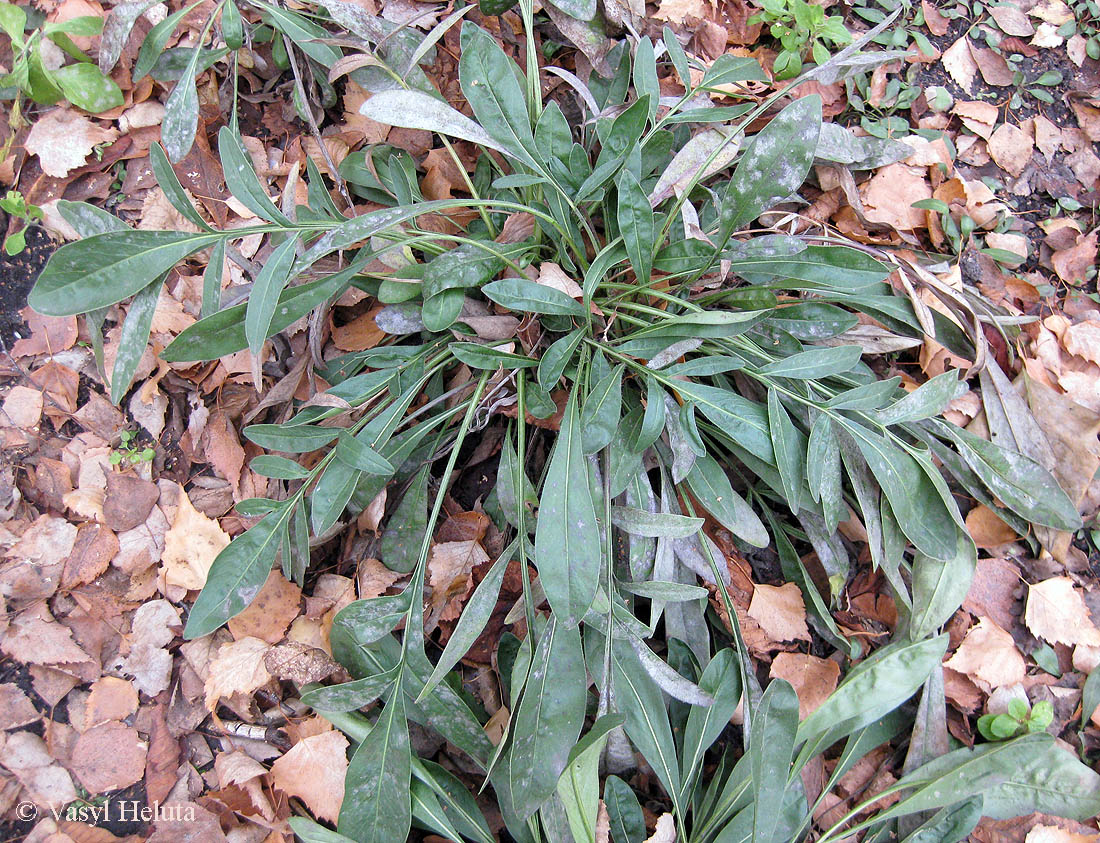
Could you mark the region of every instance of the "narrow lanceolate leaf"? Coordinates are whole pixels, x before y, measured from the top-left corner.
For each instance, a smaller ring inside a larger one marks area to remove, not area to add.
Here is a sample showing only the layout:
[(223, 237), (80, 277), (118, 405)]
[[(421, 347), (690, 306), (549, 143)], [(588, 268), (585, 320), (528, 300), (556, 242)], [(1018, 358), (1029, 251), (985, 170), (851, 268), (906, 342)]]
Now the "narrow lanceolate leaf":
[(958, 534), (958, 549), (955, 555), (947, 560), (935, 559), (917, 551), (914, 556), (912, 577), (913, 599), (909, 633), (911, 639), (918, 640), (932, 634), (951, 617), (966, 597), (975, 572), (977, 559), (975, 545), (968, 535), (960, 530)]
[(730, 648), (725, 648), (716, 654), (704, 671), (699, 683), (700, 688), (715, 698), (711, 706), (693, 706), (689, 712), (684, 734), (682, 762), (683, 799), (687, 801), (690, 788), (702, 766), (704, 753), (717, 739), (732, 717), (741, 698), (741, 684), (736, 652)]
[(378, 699), (393, 683), (397, 675), (398, 668), (336, 685), (319, 687), (302, 694), (301, 702), (321, 712), (342, 712), (353, 711), (368, 705)]
[(265, 516), (263, 520), (235, 539), (218, 554), (211, 567), (205, 584), (190, 612), (183, 636), (189, 640), (211, 633), (232, 617), (244, 610), (255, 598), (266, 581), (284, 535), (292, 507), (283, 504), (279, 509)]
[(958, 394), (966, 389), (965, 384), (959, 380), (959, 370), (951, 370), (933, 378), (912, 392), (906, 394), (894, 404), (879, 411), (875, 414), (877, 421), (885, 425), (900, 424), (938, 416)]
[(694, 706), (711, 706), (714, 701), (712, 696), (704, 691), (695, 683), (689, 681), (651, 651), (642, 640), (631, 636), (630, 643), (643, 668), (660, 688), (673, 697)]
[(222, 234), (194, 234), (170, 231), (125, 231), (105, 233), (64, 245), (54, 253), (28, 297), (28, 302), (33, 309), (47, 316), (70, 316), (109, 306), (142, 290), (155, 278), (166, 272), (181, 260), (220, 239)]
[(170, 160), (177, 162), (185, 157), (193, 145), (198, 125), (199, 104), (195, 78), (201, 52), (200, 45), (196, 45), (192, 50), (191, 57), (185, 69), (165, 103), (165, 114), (161, 129), (161, 139)]
[(278, 209), (271, 200), (256, 174), (251, 161), (244, 149), (238, 136), (228, 127), (223, 126), (218, 133), (218, 150), (223, 169), (226, 184), (232, 194), (251, 211), (261, 218), (271, 222), (289, 227), (293, 224)]
[(339, 438), (336, 450), (336, 458), (352, 467), (371, 474), (386, 476), (394, 475), (395, 467), (384, 457), (359, 438), (344, 432)]
[(558, 437), (550, 461), (543, 489), (535, 538), (535, 559), (543, 588), (552, 609), (563, 627), (574, 627), (579, 623), (594, 599), (599, 580), (601, 553), (600, 532), (589, 482), (587, 463), (584, 456), (575, 392), (570, 397), (564, 412)]
[(412, 814), (410, 793), (412, 760), (403, 693), (393, 693), (375, 724), (354, 754), (347, 770), (344, 799), (341, 808), (337, 831), (361, 843), (389, 843), (407, 838), (411, 827)]
[(159, 277), (136, 295), (130, 307), (123, 324), (119, 339), (117, 353), (111, 376), (110, 395), (112, 403), (118, 405), (129, 388), (148, 343), (152, 322), (160, 292), (163, 285), (163, 277)]
[(652, 269), (652, 258), (656, 232), (653, 212), (648, 199), (634, 174), (629, 169), (625, 169), (619, 174), (618, 183), (617, 221), (638, 284), (648, 284)]
[(491, 300), (511, 310), (522, 312), (527, 311), (544, 314), (584, 317), (585, 309), (582, 304), (562, 291), (526, 279), (510, 278), (491, 282), (482, 287), (483, 293)]
[(557, 619), (550, 619), (535, 652), (524, 693), (511, 728), (512, 745), (508, 765), (508, 796), (516, 814), (522, 819), (529, 817), (553, 794), (584, 722), (587, 692), (587, 678), (579, 630), (562, 626)]
[(821, 100), (817, 95), (811, 95), (799, 99), (785, 108), (749, 143), (729, 183), (721, 211), (721, 239), (725, 240), (731, 232), (754, 219), (777, 201), (797, 191), (803, 183), (813, 161), (821, 126)]
[(648, 537), (686, 538), (697, 533), (704, 523), (703, 519), (671, 513), (653, 513), (649, 511), (627, 506), (615, 506), (612, 510), (612, 523), (629, 534)]
[(607, 809), (610, 826), (611, 839), (616, 843), (642, 843), (647, 836), (643, 812), (638, 799), (627, 783), (618, 777), (612, 775), (607, 777), (604, 784), (604, 802)]
[(764, 524), (744, 499), (733, 489), (728, 477), (717, 460), (708, 455), (698, 456), (685, 481), (688, 489), (703, 507), (724, 527), (742, 539), (757, 547), (766, 547), (771, 541)]
[(256, 277), (247, 303), (244, 320), (246, 337), (251, 353), (257, 356), (269, 334), (271, 324), (280, 296), (288, 281), (290, 269), (294, 259), (297, 237), (289, 237), (272, 252)]
[(846, 510), (843, 506), (842, 476), (839, 447), (830, 417), (825, 413), (820, 413), (813, 422), (807, 450), (807, 482), (813, 499), (821, 503), (826, 522), (835, 529), (835, 519), (846, 516)]
[(203, 230), (210, 231), (210, 227), (187, 198), (183, 188), (160, 144), (155, 143), (150, 146), (149, 153), (149, 160), (158, 184), (164, 192), (166, 197), (172, 205), (180, 214)]
[(466, 604), (451, 636), (432, 673), (419, 695), (418, 699), (430, 694), (435, 687), (469, 650), (485, 628), (495, 607), (508, 563), (514, 554), (517, 543), (513, 542), (498, 559), (477, 587)]
[(759, 371), (763, 375), (802, 379), (818, 379), (849, 371), (859, 363), (862, 353), (862, 348), (856, 344), (823, 348), (817, 348), (795, 354), (762, 367)]
[(792, 511), (797, 512), (800, 508), (801, 491), (804, 479), (805, 467), (805, 454), (801, 440), (794, 425), (782, 404), (776, 390), (768, 390), (768, 416), (773, 447), (785, 497)]
[(459, 67), (459, 75), (461, 88), (479, 123), (506, 153), (539, 172), (544, 168), (538, 163), (531, 125), (524, 94), (518, 79), (516, 66), (487, 31), (469, 23), (464, 23), (462, 29), (462, 51)]
[(768, 686), (752, 719), (749, 753), (754, 808), (753, 843), (772, 843), (779, 840), (778, 833), (798, 724), (799, 710), (798, 698), (792, 686), (783, 679), (775, 679)]
[(610, 443), (618, 427), (622, 404), (621, 395), (622, 378), (625, 366), (620, 364), (592, 387), (584, 401), (581, 417), (581, 423), (583, 430), (582, 441), (584, 453), (594, 453)]
[(417, 90), (391, 90), (376, 93), (360, 106), (360, 113), (367, 117), (385, 125), (424, 130), (469, 141), (507, 155), (509, 150), (500, 145), (478, 124), (438, 98)]

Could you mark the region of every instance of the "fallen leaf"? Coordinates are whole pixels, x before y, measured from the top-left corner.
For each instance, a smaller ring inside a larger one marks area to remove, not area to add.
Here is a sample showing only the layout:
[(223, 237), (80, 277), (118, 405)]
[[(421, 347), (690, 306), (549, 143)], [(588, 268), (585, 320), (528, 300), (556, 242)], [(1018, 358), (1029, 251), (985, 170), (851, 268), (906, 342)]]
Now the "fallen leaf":
[(951, 111), (959, 116), (965, 126), (977, 135), (987, 140), (991, 137), (997, 122), (999, 113), (996, 107), (991, 104), (979, 101), (959, 101)]
[(76, 539), (78, 530), (77, 526), (60, 517), (40, 515), (20, 539), (4, 556), (19, 559), (44, 567), (61, 564), (71, 551)]
[(270, 674), (278, 679), (291, 681), (300, 686), (310, 683), (321, 681), (339, 670), (340, 666), (323, 650), (298, 641), (291, 641), (274, 647), (265, 654), (264, 659), (265, 665)]
[(151, 697), (168, 688), (170, 681), (172, 658), (165, 648), (176, 636), (173, 626), (178, 629), (181, 625), (178, 611), (165, 599), (144, 602), (135, 612), (131, 624), (131, 632), (128, 638), (130, 652), (122, 664), (123, 670), (132, 677), (135, 688)]
[(968, 38), (964, 34), (943, 52), (941, 59), (944, 68), (954, 81), (968, 94), (972, 92), (972, 88), (975, 77), (978, 72), (978, 67), (970, 51)]
[(70, 589), (81, 584), (89, 583), (105, 572), (119, 549), (119, 542), (113, 531), (101, 524), (93, 522), (87, 522), (80, 525), (72, 550), (64, 563), (62, 578), (62, 588)]
[(970, 42), (970, 51), (983, 79), (987, 84), (995, 86), (1008, 86), (1014, 83), (1014, 72), (1003, 57), (991, 49), (978, 47)]
[(1036, 32), (1030, 43), (1033, 47), (1043, 49), (1053, 49), (1061, 46), (1065, 39), (1058, 32), (1058, 27), (1050, 23), (1043, 22), (1037, 27)]
[(929, 0), (922, 0), (921, 5), (926, 26), (931, 34), (940, 37), (946, 35), (950, 26), (950, 20), (939, 12), (935, 4), (927, 2)]
[(405, 575), (399, 572), (392, 571), (376, 558), (367, 558), (361, 562), (358, 568), (356, 580), (360, 598), (366, 599), (382, 595), (388, 588)]
[(248, 694), (267, 683), (271, 678), (264, 664), (264, 656), (271, 646), (258, 638), (245, 638), (222, 645), (209, 666), (209, 674), (204, 686), (206, 708), (213, 711), (219, 699), (239, 693)]
[(1057, 27), (1074, 20), (1073, 12), (1063, 0), (1038, 0), (1038, 2), (1032, 5), (1028, 12), (1029, 15)]
[(251, 636), (273, 644), (281, 640), (290, 624), (299, 613), (301, 590), (298, 586), (286, 580), (278, 568), (274, 568), (257, 596), (245, 610), (228, 621), (228, 627), (237, 639)]
[(43, 172), (53, 177), (64, 178), (73, 170), (83, 166), (95, 146), (115, 140), (118, 136), (118, 130), (103, 128), (78, 112), (66, 107), (58, 107), (35, 119), (24, 144), (26, 151), (39, 157)]
[(673, 815), (669, 813), (664, 813), (657, 818), (655, 829), (653, 835), (647, 838), (643, 843), (676, 843), (676, 827)]
[(573, 298), (579, 298), (583, 297), (583, 291), (576, 281), (567, 275), (557, 263), (545, 262), (540, 265), (537, 283), (558, 290)]
[(1024, 839), (1024, 843), (1096, 843), (1097, 835), (1093, 833), (1077, 833), (1049, 825), (1034, 825)]
[(18, 312), (26, 324), (29, 336), (19, 339), (12, 345), (11, 351), (12, 357), (21, 358), (55, 354), (72, 348), (78, 338), (78, 329), (76, 317), (55, 317), (41, 315), (28, 306)]
[(994, 547), (1013, 541), (1018, 538), (1014, 530), (997, 516), (993, 510), (983, 505), (979, 504), (968, 513), (965, 520), (967, 530), (977, 546), (982, 549)]
[(0, 761), (19, 781), (25, 789), (27, 798), (36, 804), (54, 810), (59, 810), (77, 798), (77, 793), (69, 773), (51, 757), (48, 747), (43, 739), (28, 731), (18, 731), (5, 736), (0, 733)]
[(1025, 659), (1016, 646), (1011, 635), (988, 618), (979, 617), (979, 623), (970, 629), (954, 655), (945, 663), (946, 667), (968, 676), (987, 693), (995, 688), (1022, 682), (1025, 676)]
[(910, 206), (915, 202), (932, 197), (932, 191), (921, 170), (898, 162), (879, 169), (871, 179), (860, 186), (860, 193), (864, 205), (866, 218), (872, 222), (885, 224), (900, 230), (910, 230), (923, 227), (925, 223), (925, 211)]
[(112, 530), (122, 532), (130, 530), (145, 523), (160, 496), (160, 490), (155, 484), (133, 474), (111, 472), (105, 475), (106, 488), (103, 506), (104, 523)]
[(3, 401), (0, 419), (0, 424), (24, 430), (31, 430), (37, 426), (41, 418), (44, 400), (41, 390), (23, 386), (14, 386)]
[(771, 677), (785, 679), (795, 688), (799, 702), (799, 718), (803, 720), (819, 707), (837, 687), (840, 673), (839, 666), (835, 661), (806, 654), (781, 652), (776, 655), (772, 663), (770, 671)]
[(0, 730), (11, 730), (38, 721), (40, 717), (29, 697), (15, 683), (1, 683), (0, 688)]
[(361, 351), (375, 347), (387, 335), (375, 323), (375, 316), (382, 308), (378, 307), (360, 315), (346, 324), (332, 327), (332, 340), (335, 346), (343, 351)]
[(109, 721), (122, 721), (134, 714), (137, 710), (139, 702), (138, 692), (130, 681), (115, 676), (104, 676), (93, 682), (85, 706), (84, 721), (85, 729)]
[(1048, 161), (1060, 147), (1062, 142), (1062, 134), (1060, 128), (1041, 115), (1036, 115), (1033, 119), (1033, 132), (1035, 139), (1035, 145), (1043, 154)]
[(190, 590), (202, 588), (215, 558), (230, 542), (230, 536), (222, 530), (216, 521), (198, 512), (193, 506), (186, 492), (180, 485), (177, 512), (171, 529), (165, 534), (163, 554), (161, 560), (164, 566), (166, 583)]
[(83, 786), (92, 794), (125, 788), (141, 780), (144, 773), (147, 747), (138, 734), (136, 729), (118, 722), (108, 722), (91, 728), (80, 735), (73, 749), (71, 764), (73, 770)]
[(271, 766), (274, 785), (289, 795), (299, 797), (316, 817), (333, 822), (337, 821), (344, 794), (344, 782), (348, 765), (346, 754), (348, 741), (339, 731), (331, 730), (302, 739)]
[(992, 7), (989, 11), (999, 28), (1008, 36), (1026, 37), (1034, 34), (1034, 26), (1025, 14), (1018, 8), (1008, 4)]
[(61, 664), (68, 665), (91, 662), (91, 657), (73, 641), (71, 630), (55, 621), (40, 617), (23, 615), (14, 619), (0, 642), (0, 649), (15, 660), (28, 664), (56, 665)]
[(238, 787), (246, 793), (254, 806), (265, 819), (271, 820), (275, 816), (272, 807), (264, 792), (264, 781), (267, 771), (260, 763), (241, 750), (219, 754), (215, 759), (215, 768), (219, 785), (222, 789), (233, 786)]
[(979, 559), (971, 585), (962, 607), (974, 615), (989, 617), (1002, 628), (1011, 630), (1017, 622), (1018, 612), (1015, 605), (1016, 601), (1014, 594), (1021, 583), (1020, 569), (1008, 559), (996, 557)]
[(1078, 236), (1076, 243), (1072, 248), (1054, 253), (1051, 258), (1051, 265), (1059, 277), (1068, 284), (1080, 284), (1084, 282), (1086, 270), (1095, 264), (1097, 257), (1098, 228), (1088, 233)]
[(1024, 622), (1033, 635), (1053, 644), (1100, 646), (1100, 631), (1093, 623), (1082, 594), (1077, 590), (1073, 581), (1067, 577), (1054, 577), (1029, 586)]
[(1032, 156), (1033, 142), (1031, 136), (1016, 126), (1005, 122), (995, 130), (988, 139), (988, 149), (994, 161), (1002, 168), (1014, 176), (1019, 176), (1027, 165)]
[(786, 583), (779, 587), (760, 584), (755, 585), (747, 615), (759, 624), (762, 630), (774, 641), (811, 640), (806, 622), (805, 608), (801, 591), (795, 583)]

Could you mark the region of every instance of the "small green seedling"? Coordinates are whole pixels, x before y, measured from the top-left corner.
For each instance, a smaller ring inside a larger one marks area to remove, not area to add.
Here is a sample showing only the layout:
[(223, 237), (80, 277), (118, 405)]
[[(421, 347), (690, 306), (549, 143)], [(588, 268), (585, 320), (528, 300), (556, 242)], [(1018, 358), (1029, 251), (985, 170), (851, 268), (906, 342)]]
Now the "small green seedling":
[[(13, 59), (11, 71), (0, 77), (0, 98), (16, 100), (13, 114), (18, 115), (20, 97), (25, 95), (38, 104), (51, 105), (64, 99), (85, 111), (99, 113), (123, 105), (123, 95), (117, 84), (102, 73), (90, 57), (77, 47), (70, 36), (94, 36), (100, 33), (104, 24), (103, 18), (96, 16), (82, 16), (59, 22), (48, 22), (26, 33), (28, 19), (23, 7), (0, 1), (0, 29), (10, 38)], [(54, 69), (48, 68), (43, 56), (44, 40), (49, 40), (76, 62)]]
[(1022, 735), (1045, 731), (1053, 719), (1053, 706), (1048, 700), (1041, 700), (1031, 707), (1023, 700), (1014, 697), (1008, 704), (1008, 710), (1000, 714), (985, 714), (980, 717), (977, 724), (979, 732), (987, 741), (1003, 741)]
[(780, 42), (781, 49), (774, 62), (773, 71), (777, 79), (788, 79), (796, 77), (801, 72), (804, 59), (809, 53), (816, 64), (822, 64), (829, 59), (829, 48), (825, 45), (839, 46), (851, 43), (851, 35), (844, 26), (842, 16), (826, 16), (823, 7), (811, 4), (803, 0), (763, 0), (763, 10), (749, 19), (749, 23), (761, 22), (769, 26), (770, 34)]
[(8, 255), (15, 255), (21, 253), (26, 245), (26, 231), (31, 222), (43, 220), (43, 212), (38, 206), (27, 203), (24, 196), (19, 191), (9, 190), (6, 196), (0, 200), (0, 208), (13, 218), (25, 220), (25, 224), (18, 230), (7, 236), (3, 243), (3, 252)]
[(151, 462), (155, 455), (155, 451), (152, 447), (138, 448), (137, 435), (134, 431), (124, 430), (119, 433), (120, 446), (110, 454), (109, 461), (111, 465), (119, 465), (126, 463), (133, 465), (143, 462)]

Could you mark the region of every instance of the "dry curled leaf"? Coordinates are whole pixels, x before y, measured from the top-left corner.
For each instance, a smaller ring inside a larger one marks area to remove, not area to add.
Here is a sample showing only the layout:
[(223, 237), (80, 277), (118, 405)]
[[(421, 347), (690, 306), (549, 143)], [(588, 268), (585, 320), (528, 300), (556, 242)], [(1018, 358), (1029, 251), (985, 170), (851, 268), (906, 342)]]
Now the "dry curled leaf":
[(344, 781), (348, 764), (346, 756), (348, 741), (339, 731), (330, 730), (303, 739), (272, 765), (272, 773), (275, 786), (290, 795), (300, 798), (318, 818), (336, 822), (344, 794)]

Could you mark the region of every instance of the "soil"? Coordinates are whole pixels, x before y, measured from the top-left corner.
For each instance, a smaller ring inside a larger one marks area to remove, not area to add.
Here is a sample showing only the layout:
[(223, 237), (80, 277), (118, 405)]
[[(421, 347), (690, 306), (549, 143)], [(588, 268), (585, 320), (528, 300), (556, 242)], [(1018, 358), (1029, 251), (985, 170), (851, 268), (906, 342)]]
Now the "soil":
[[(26, 306), (28, 294), (41, 270), (56, 247), (44, 230), (36, 225), (26, 231), (26, 248), (17, 255), (0, 254), (0, 339), (6, 349), (11, 343), (25, 335), (26, 327), (18, 312)], [(5, 214), (0, 223), (0, 231), (7, 231), (7, 218)]]

